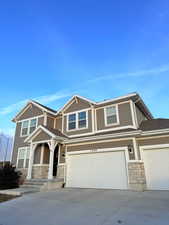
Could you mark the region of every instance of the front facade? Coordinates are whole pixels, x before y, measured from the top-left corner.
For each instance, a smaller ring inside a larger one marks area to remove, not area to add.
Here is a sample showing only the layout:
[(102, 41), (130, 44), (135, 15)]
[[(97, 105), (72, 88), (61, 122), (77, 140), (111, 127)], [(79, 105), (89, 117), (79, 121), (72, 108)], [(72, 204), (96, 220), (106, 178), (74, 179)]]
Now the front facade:
[(96, 188), (114, 189), (151, 190), (169, 190), (169, 166), (168, 162), (169, 156), (169, 119), (154, 119), (152, 115), (140, 97), (136, 92), (122, 97), (97, 103), (89, 100), (80, 96), (74, 96), (58, 111), (53, 110), (34, 101), (30, 101), (13, 120), (16, 124), (16, 129), (12, 159), (12, 163), (22, 172), (26, 179), (46, 179), (63, 178), (67, 187)]

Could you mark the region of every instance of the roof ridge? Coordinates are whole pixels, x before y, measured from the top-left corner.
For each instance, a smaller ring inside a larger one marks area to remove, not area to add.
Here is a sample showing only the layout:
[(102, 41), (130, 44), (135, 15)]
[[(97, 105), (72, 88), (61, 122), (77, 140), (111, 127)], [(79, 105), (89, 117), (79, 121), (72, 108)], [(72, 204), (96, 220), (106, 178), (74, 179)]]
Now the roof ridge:
[(57, 110), (55, 110), (47, 106), (42, 104), (37, 101), (33, 100), (29, 100), (32, 102), (34, 102), (34, 103), (39, 105), (53, 112), (57, 113)]

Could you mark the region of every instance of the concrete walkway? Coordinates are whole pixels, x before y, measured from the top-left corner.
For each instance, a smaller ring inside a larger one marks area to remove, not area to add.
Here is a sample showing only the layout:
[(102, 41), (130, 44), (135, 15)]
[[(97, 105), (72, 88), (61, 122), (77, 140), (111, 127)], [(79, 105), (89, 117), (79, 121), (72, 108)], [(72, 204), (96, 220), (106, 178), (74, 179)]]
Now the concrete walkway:
[(31, 194), (6, 202), (0, 204), (0, 225), (114, 225), (118, 224), (131, 225), (169, 225), (169, 192), (166, 191), (142, 192), (118, 191), (108, 190), (82, 189), (60, 189), (60, 190), (49, 192)]

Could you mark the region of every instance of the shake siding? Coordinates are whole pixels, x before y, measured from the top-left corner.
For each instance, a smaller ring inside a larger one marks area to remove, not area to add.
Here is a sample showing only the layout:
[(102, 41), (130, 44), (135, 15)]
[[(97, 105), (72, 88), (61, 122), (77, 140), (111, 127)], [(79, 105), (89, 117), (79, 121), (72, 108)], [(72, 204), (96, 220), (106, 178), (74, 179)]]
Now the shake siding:
[(37, 107), (33, 105), (31, 105), (19, 118), (19, 120), (22, 120), (37, 116), (43, 115), (43, 114), (42, 110)]
[(75, 101), (71, 104), (70, 105), (70, 106), (66, 108), (68, 109), (65, 109), (64, 113), (68, 113), (73, 112), (80, 110), (86, 109), (91, 107), (91, 105), (87, 102), (81, 99), (77, 98), (77, 101)]

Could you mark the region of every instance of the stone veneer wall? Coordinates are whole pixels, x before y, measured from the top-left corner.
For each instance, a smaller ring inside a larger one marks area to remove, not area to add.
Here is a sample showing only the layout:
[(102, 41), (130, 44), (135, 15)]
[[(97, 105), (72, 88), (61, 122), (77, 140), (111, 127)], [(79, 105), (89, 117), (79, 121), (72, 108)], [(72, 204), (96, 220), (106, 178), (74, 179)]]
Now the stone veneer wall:
[(27, 173), (28, 169), (26, 168), (20, 168), (18, 169), (22, 174), (23, 179), (26, 179), (27, 175)]
[(23, 184), (26, 179), (28, 170), (27, 168), (18, 168), (17, 170), (21, 172), (22, 174), (20, 178), (20, 182), (19, 180), (20, 185)]
[(128, 165), (128, 169), (129, 183), (129, 187), (131, 190), (140, 191), (144, 191), (146, 188), (146, 179), (145, 174), (144, 163), (142, 162), (129, 162)]
[(39, 166), (33, 165), (32, 172), (32, 178), (35, 179), (47, 179), (48, 177), (48, 172), (49, 166), (47, 165), (41, 165)]

